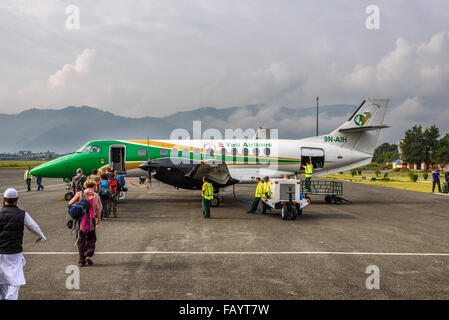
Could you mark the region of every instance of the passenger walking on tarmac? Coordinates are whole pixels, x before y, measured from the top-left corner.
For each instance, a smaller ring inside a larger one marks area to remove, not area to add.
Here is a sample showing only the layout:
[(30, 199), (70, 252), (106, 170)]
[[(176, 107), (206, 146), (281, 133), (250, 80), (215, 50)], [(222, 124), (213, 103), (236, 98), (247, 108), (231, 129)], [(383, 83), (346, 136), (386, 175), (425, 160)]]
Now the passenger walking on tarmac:
[(256, 211), (258, 207), (258, 205), (263, 194), (263, 183), (262, 183), (260, 178), (258, 177), (257, 176), (256, 181), (257, 185), (254, 199), (252, 203), (249, 211), (246, 212), (249, 213), (256, 213)]
[(72, 185), (73, 193), (75, 194), (83, 190), (84, 190), (84, 183), (85, 183), (87, 179), (85, 175), (83, 174), (83, 170), (80, 168), (79, 167), (76, 171), (77, 175), (72, 178)]
[[(268, 176), (266, 176), (265, 175), (264, 180), (262, 187), (262, 192), (263, 192), (262, 196), (268, 199), (271, 197), (271, 184), (270, 180)], [(262, 201), (262, 205), (263, 209), (262, 210), (262, 214), (266, 214), (267, 209), (269, 209), (269, 207), (266, 203)]]
[(309, 156), (309, 161), (305, 166), (301, 164), (301, 165), (305, 170), (305, 183), (306, 189), (309, 193), (313, 192), (311, 190), (311, 179), (313, 176), (313, 165), (311, 156)]
[(29, 165), (28, 168), (25, 172), (24, 177), (24, 179), (27, 185), (27, 192), (30, 192), (31, 190), (31, 184), (32, 178), (33, 178), (31, 174), (30, 175), (31, 168)]
[(42, 177), (40, 176), (38, 176), (36, 180), (37, 184), (37, 191), (43, 190), (44, 188), (44, 186), (42, 184)]
[(91, 175), (86, 179), (89, 180), (94, 180), (97, 184), (100, 180), (100, 176), (98, 175), (98, 171), (97, 169), (93, 169)]
[(112, 213), (115, 218), (117, 217), (117, 201), (118, 187), (118, 183), (114, 173), (115, 172), (111, 172), (108, 181), (111, 192), (109, 199), (108, 206), (109, 215), (110, 214)]
[(118, 191), (127, 191), (126, 187), (126, 183), (125, 176), (123, 173), (118, 173), (118, 171), (115, 171), (115, 175), (118, 183)]
[(106, 174), (101, 175), (101, 179), (97, 184), (97, 188), (96, 188), (102, 204), (102, 210), (100, 219), (103, 220), (109, 217), (108, 206), (109, 198), (111, 194), (111, 192)]
[(84, 185), (84, 190), (77, 193), (69, 203), (70, 205), (83, 199), (83, 192), (90, 205), (89, 214), (85, 214), (81, 220), (78, 240), (77, 243), (79, 255), (79, 267), (84, 267), (86, 264), (93, 265), (92, 258), (94, 254), (97, 239), (95, 230), (98, 225), (102, 210), (102, 202), (99, 196), (95, 191), (96, 184), (94, 180), (87, 180)]
[(11, 188), (6, 190), (3, 196), (3, 206), (0, 210), (0, 300), (17, 300), (19, 292), (20, 286), (25, 285), (25, 281), (23, 269), (26, 263), (26, 261), (22, 253), (23, 249), (22, 244), (23, 246), (24, 226), (37, 237), (36, 243), (42, 239), (46, 240), (46, 238), (37, 224), (28, 213), (18, 208), (17, 204), (19, 196), (15, 189)]
[(203, 176), (202, 195), (202, 210), (203, 218), (210, 218), (210, 213), (211, 201), (213, 198), (214, 193), (214, 189), (212, 183), (209, 182), (208, 178), (204, 177)]
[(433, 181), (432, 192), (434, 192), (435, 186), (436, 185), (438, 185), (438, 189), (441, 194), (440, 177), (440, 173), (438, 169), (435, 169), (433, 173), (432, 172)]

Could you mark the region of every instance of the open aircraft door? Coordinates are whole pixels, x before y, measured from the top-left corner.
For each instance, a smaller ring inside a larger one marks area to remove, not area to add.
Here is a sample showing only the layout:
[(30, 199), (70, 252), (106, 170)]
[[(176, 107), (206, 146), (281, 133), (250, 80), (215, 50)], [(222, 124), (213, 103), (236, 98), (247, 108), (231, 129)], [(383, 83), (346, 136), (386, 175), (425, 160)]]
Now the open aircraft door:
[(126, 147), (123, 145), (111, 145), (110, 148), (109, 161), (109, 165), (111, 169), (115, 171), (116, 170), (120, 173), (126, 173)]
[(320, 148), (316, 148), (305, 147), (301, 148), (301, 161), (302, 165), (306, 165), (309, 161), (309, 157), (312, 157), (312, 163), (314, 168), (322, 168), (324, 167), (325, 155), (324, 150)]

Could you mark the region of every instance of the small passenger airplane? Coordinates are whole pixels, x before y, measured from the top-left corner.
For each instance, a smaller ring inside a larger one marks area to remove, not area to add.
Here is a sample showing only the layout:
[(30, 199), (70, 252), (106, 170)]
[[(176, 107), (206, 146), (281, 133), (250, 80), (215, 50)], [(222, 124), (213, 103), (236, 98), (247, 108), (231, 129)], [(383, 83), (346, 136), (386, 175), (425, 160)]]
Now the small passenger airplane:
[(77, 168), (82, 168), (84, 172), (89, 174), (94, 169), (104, 170), (110, 168), (123, 172), (128, 176), (140, 176), (153, 173), (154, 178), (164, 183), (180, 188), (197, 190), (201, 188), (203, 176), (210, 177), (217, 192), (224, 187), (240, 183), (254, 182), (256, 177), (268, 176), (281, 179), (284, 175), (291, 176), (302, 172), (301, 163), (307, 163), (310, 155), (314, 168), (314, 175), (319, 176), (347, 170), (365, 165), (371, 162), (381, 129), (388, 127), (384, 125), (384, 119), (389, 99), (365, 99), (348, 121), (329, 134), (297, 140), (246, 139), (240, 140), (105, 140), (88, 142), (76, 152), (48, 162), (32, 169), (31, 175), (52, 178), (63, 178), (66, 182), (74, 175)]

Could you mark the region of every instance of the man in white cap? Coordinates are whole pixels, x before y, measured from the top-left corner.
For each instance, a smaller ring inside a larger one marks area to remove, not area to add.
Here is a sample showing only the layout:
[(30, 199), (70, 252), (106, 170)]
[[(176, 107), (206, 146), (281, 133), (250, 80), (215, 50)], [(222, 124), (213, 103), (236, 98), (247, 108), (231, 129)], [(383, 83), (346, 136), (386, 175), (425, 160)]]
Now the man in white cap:
[(6, 190), (3, 196), (3, 206), (0, 210), (0, 300), (17, 300), (20, 287), (25, 284), (23, 269), (26, 263), (22, 251), (24, 227), (26, 226), (28, 230), (38, 237), (37, 242), (42, 239), (46, 240), (46, 238), (38, 226), (28, 213), (18, 208), (17, 204), (19, 196), (15, 189), (11, 188)]

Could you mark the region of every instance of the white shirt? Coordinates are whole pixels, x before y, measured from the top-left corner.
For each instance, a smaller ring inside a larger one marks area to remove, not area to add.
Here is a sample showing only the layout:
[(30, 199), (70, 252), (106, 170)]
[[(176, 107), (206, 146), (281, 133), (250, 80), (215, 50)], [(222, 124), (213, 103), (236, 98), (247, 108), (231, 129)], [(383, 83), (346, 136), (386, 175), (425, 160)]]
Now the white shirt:
[[(25, 284), (25, 279), (23, 271), (23, 267), (26, 265), (26, 261), (22, 253), (18, 253), (16, 254), (0, 254), (0, 284), (6, 284), (14, 286), (20, 286)], [(24, 219), (24, 224), (30, 232), (46, 241), (45, 235), (42, 232), (40, 228), (26, 211)]]

